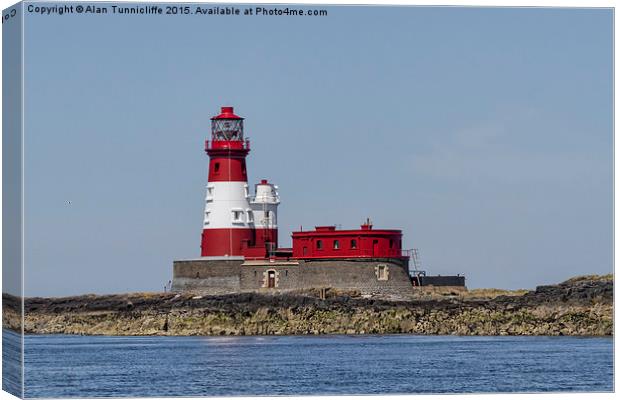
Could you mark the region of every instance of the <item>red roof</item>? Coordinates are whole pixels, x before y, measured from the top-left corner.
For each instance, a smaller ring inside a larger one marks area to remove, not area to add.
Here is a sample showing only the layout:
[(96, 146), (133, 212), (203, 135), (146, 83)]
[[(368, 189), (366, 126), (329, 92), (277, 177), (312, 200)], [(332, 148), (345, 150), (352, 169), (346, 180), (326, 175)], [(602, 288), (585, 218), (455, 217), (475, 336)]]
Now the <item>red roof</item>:
[(334, 226), (316, 226), (315, 230), (305, 231), (295, 231), (291, 234), (298, 237), (303, 236), (309, 236), (316, 237), (325, 235), (326, 236), (340, 236), (355, 235), (372, 236), (395, 235), (401, 235), (403, 231), (394, 229), (372, 229), (372, 225), (363, 224), (360, 229), (348, 229), (344, 230), (338, 229)]
[(235, 114), (234, 113), (234, 108), (231, 106), (223, 106), (225, 107), (221, 107), (221, 113), (218, 115), (211, 118), (212, 120), (225, 119), (231, 119), (242, 120), (245, 118), (240, 117)]

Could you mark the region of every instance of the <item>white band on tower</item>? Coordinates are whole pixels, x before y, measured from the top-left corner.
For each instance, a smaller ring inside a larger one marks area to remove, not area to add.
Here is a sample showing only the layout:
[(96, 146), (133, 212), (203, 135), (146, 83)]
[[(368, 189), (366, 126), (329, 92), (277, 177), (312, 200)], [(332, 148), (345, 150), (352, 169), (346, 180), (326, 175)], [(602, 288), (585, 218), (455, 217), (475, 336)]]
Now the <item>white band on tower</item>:
[(254, 216), (248, 200), (249, 200), (248, 185), (244, 182), (210, 182), (207, 186), (207, 190), (205, 212), (203, 227), (204, 229), (241, 228), (247, 229), (254, 226)]

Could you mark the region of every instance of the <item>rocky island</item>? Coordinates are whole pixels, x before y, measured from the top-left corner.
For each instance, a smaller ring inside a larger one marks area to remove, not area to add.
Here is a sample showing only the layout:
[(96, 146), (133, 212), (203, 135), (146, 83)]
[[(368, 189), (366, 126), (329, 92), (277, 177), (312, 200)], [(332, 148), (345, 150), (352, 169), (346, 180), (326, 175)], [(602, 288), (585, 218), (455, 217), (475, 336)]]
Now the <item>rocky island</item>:
[[(204, 296), (188, 293), (146, 293), (106, 295), (88, 295), (58, 298), (26, 298), (24, 303), (23, 331), (28, 334), (131, 335), (292, 335), (315, 334), (394, 334), (399, 333), (433, 335), (556, 335), (613, 336), (613, 276), (607, 275), (576, 277), (556, 285), (539, 286), (531, 291), (474, 290), (466, 292), (419, 291), (415, 297), (407, 299), (390, 299), (362, 296), (354, 292), (343, 292), (328, 289), (277, 294), (249, 293), (213, 296)], [(3, 327), (17, 331), (22, 330), (21, 301), (16, 297), (3, 293)]]

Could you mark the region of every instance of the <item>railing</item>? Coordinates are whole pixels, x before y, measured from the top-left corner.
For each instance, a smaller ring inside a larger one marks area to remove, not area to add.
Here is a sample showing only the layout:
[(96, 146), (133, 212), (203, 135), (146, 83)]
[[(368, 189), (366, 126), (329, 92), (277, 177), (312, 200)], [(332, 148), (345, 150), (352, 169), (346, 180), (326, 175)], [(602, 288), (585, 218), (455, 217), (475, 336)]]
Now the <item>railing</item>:
[(233, 140), (227, 141), (229, 140), (205, 140), (205, 151), (216, 149), (231, 149), (235, 150), (239, 149), (246, 150), (250, 150), (250, 142), (248, 138), (244, 140)]
[(411, 258), (413, 254), (414, 249), (404, 249), (402, 250), (401, 251), (401, 257), (407, 258)]

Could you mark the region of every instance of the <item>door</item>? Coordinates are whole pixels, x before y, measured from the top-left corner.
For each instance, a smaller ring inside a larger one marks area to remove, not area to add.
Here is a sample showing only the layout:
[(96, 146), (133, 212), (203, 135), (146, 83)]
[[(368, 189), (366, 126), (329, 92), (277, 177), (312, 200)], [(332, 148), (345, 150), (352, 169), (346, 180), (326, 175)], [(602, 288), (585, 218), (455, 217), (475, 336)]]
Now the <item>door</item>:
[(373, 240), (373, 256), (378, 256), (379, 254), (379, 249), (378, 240)]
[(274, 288), (275, 286), (275, 271), (268, 271), (268, 287), (270, 288)]

